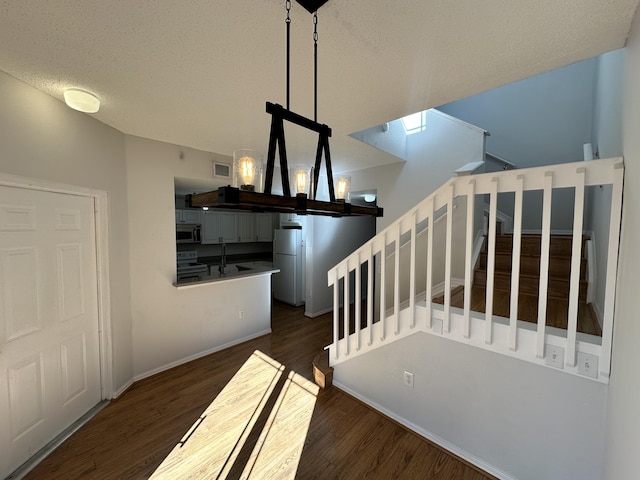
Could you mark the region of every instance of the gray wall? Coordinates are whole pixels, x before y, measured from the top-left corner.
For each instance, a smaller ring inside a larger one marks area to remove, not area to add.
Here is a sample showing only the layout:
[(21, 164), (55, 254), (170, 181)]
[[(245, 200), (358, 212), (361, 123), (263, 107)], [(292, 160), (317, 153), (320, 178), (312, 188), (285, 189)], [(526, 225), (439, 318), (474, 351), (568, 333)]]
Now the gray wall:
[[(620, 54), (613, 53), (587, 60), (501, 87), (439, 107), (440, 110), (486, 129), (492, 134), (487, 140), (487, 150), (514, 163), (521, 168), (583, 160), (583, 143), (594, 143), (594, 152), (602, 144), (601, 158), (621, 155), (621, 102), (620, 98), (621, 66)], [(573, 224), (573, 189), (554, 192), (551, 229), (557, 232), (570, 232)], [(541, 226), (542, 195), (536, 192), (526, 194), (523, 215), (523, 230), (528, 231), (539, 231)], [(513, 196), (502, 196), (497, 209), (513, 217)], [(607, 247), (600, 241), (598, 247)], [(590, 216), (586, 223), (593, 223)], [(594, 206), (590, 200), (587, 205)]]
[(621, 49), (604, 54), (596, 58), (596, 78), (592, 138), (593, 150), (599, 152), (599, 158), (608, 158), (622, 156), (623, 152), (622, 120), (625, 50)]
[[(424, 333), (418, 333), (336, 366), (333, 380), (362, 399), (371, 402), (398, 420), (428, 437), (435, 438), (476, 457), (509, 477), (520, 480), (562, 479), (602, 480), (607, 386), (602, 384)], [(404, 386), (402, 380), (404, 370), (414, 373), (414, 389)], [(628, 476), (610, 478), (638, 478)]]
[[(592, 144), (594, 152), (598, 151), (600, 158), (623, 156), (622, 134), (624, 66), (625, 50), (617, 50), (597, 57), (596, 62), (596, 82), (592, 137)], [(608, 245), (609, 224), (610, 220), (609, 214), (611, 202), (611, 186), (589, 187), (586, 198), (587, 204), (585, 223), (585, 229), (591, 232), (595, 248), (596, 256), (594, 263), (596, 273), (595, 294), (592, 304), (598, 316), (602, 319), (605, 294), (604, 274), (607, 267), (606, 256)]]
[(640, 377), (637, 372), (640, 361), (640, 334), (638, 285), (640, 285), (640, 256), (637, 251), (640, 244), (640, 152), (640, 77), (640, 18), (636, 12), (629, 36), (625, 56), (626, 69), (624, 78), (623, 101), (624, 108), (623, 129), (625, 164), (625, 183), (622, 225), (622, 242), (620, 248), (619, 270), (611, 377), (609, 391), (607, 434), (606, 443), (607, 447), (605, 479), (640, 479), (640, 463), (638, 459), (638, 447), (640, 443), (640, 416), (637, 409), (640, 404)]
[(513, 162), (520, 168), (582, 160), (583, 156), (583, 144), (591, 141), (592, 121), (596, 73), (596, 59), (590, 59), (536, 76), (438, 107), (441, 111), (487, 130), (492, 134), (487, 140), (487, 151)]
[(100, 190), (108, 192), (109, 212), (109, 259), (113, 345), (113, 385), (116, 390), (126, 386), (133, 376), (132, 353), (129, 260), (129, 244), (125, 150), (125, 136), (88, 115), (72, 110), (61, 102), (38, 90), (0, 71), (0, 171), (7, 173)]

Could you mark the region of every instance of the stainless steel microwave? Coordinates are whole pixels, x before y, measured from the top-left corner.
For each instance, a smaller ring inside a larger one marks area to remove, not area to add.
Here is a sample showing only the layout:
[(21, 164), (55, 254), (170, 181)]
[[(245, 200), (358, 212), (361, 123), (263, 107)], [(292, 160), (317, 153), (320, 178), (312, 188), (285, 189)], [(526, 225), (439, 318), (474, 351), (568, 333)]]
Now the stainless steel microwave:
[(197, 224), (176, 224), (176, 242), (180, 244), (181, 243), (201, 243), (201, 225)]

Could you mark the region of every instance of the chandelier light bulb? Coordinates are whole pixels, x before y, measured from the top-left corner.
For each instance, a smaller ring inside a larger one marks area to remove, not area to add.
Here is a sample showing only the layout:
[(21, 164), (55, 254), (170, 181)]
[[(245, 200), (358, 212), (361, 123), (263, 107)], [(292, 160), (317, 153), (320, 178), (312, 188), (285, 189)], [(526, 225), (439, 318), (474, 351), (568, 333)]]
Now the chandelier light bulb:
[(307, 177), (306, 172), (302, 171), (297, 171), (296, 174), (296, 188), (298, 192), (302, 193), (306, 192), (307, 188)]
[(311, 167), (307, 165), (294, 165), (290, 170), (290, 183), (293, 188), (293, 195), (303, 194), (310, 195), (311, 173)]
[(243, 184), (248, 185), (252, 185), (254, 184), (256, 168), (255, 167), (255, 161), (252, 157), (244, 156), (239, 161), (240, 174), (242, 178)]
[(260, 184), (262, 181), (262, 154), (256, 151), (247, 149), (243, 149), (234, 151), (233, 160), (233, 186), (242, 190), (255, 192), (260, 190)]
[(339, 200), (343, 200), (348, 202), (350, 199), (350, 182), (351, 180), (349, 176), (340, 176), (336, 181), (336, 198)]

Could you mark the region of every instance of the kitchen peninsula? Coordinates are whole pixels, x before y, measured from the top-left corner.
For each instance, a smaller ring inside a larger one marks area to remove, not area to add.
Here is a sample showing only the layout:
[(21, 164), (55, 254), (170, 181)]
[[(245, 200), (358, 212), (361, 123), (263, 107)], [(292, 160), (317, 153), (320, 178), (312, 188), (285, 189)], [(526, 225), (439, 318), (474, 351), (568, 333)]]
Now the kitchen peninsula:
[(255, 261), (249, 262), (226, 264), (222, 272), (219, 263), (208, 264), (207, 272), (193, 277), (189, 277), (177, 280), (174, 284), (178, 289), (185, 287), (191, 287), (199, 285), (225, 281), (239, 279), (261, 275), (268, 275), (279, 272), (279, 269), (275, 268), (271, 262), (267, 261)]

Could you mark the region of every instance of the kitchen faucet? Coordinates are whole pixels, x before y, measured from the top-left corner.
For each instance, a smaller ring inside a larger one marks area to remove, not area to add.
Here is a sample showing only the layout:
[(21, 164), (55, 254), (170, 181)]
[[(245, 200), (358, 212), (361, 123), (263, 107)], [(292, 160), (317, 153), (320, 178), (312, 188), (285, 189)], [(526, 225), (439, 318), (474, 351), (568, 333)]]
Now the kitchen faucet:
[(226, 263), (226, 244), (222, 243), (224, 244), (221, 244), (221, 260), (218, 269), (221, 275), (224, 275), (225, 271)]

